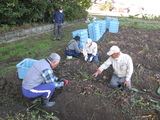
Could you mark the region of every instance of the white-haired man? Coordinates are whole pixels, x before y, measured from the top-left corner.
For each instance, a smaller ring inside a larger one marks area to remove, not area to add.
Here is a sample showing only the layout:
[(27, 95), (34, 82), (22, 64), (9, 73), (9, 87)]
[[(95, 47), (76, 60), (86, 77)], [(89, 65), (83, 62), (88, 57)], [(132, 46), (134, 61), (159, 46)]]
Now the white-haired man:
[(98, 69), (92, 76), (97, 77), (97, 75), (101, 73), (102, 71), (106, 69), (111, 65), (112, 65), (114, 72), (112, 76), (111, 81), (109, 83), (109, 87), (114, 88), (120, 86), (121, 90), (129, 90), (126, 88), (131, 88), (131, 78), (133, 71), (133, 65), (132, 58), (127, 54), (125, 54), (121, 52), (119, 47), (117, 46), (112, 46), (107, 54), (110, 56)]
[(55, 90), (55, 88), (59, 88), (63, 86), (68, 84), (68, 80), (64, 80), (56, 77), (54, 74), (52, 69), (56, 67), (59, 63), (60, 61), (60, 57), (58, 54), (54, 53), (53, 53), (46, 59), (44, 59), (40, 60), (34, 64), (28, 72), (23, 81), (22, 82), (22, 91), (24, 95), (25, 96), (29, 98), (35, 98), (40, 96), (41, 98), (42, 106), (45, 107), (50, 107), (54, 105), (56, 103), (54, 102), (49, 102), (49, 100), (54, 92)]
[(88, 38), (85, 44), (83, 49), (84, 61), (94, 62), (98, 63), (99, 62), (98, 55), (98, 50), (97, 43), (93, 42), (90, 38)]

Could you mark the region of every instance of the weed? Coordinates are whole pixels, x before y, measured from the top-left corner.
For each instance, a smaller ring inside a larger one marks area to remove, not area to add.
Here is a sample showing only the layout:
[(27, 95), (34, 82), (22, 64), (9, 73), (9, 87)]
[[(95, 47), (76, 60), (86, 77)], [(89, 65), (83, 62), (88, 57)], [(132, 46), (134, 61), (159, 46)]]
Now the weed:
[(140, 80), (135, 78), (135, 79), (132, 80), (137, 83), (141, 81)]
[(130, 26), (130, 27), (134, 28), (138, 28), (139, 24), (136, 20), (135, 22), (131, 23)]
[(127, 17), (129, 18), (125, 17), (127, 18), (121, 18), (120, 16), (119, 20), (120, 22), (120, 27), (128, 27), (138, 29), (153, 30), (159, 30), (160, 28), (160, 23), (159, 22), (155, 20), (151, 21), (145, 21), (141, 18), (139, 18), (132, 16)]
[(142, 50), (137, 53), (141, 54), (145, 52), (149, 51), (149, 48), (147, 44), (146, 43)]
[(15, 65), (13, 66), (9, 66), (4, 68), (0, 70), (1, 76), (2, 77), (6, 78), (4, 77), (8, 76), (8, 73), (12, 73), (15, 72), (16, 74), (16, 66)]
[(135, 78), (132, 80), (138, 83), (139, 81), (140, 83), (139, 77), (138, 79), (139, 74), (140, 73), (135, 71), (134, 74), (135, 74)]
[(77, 78), (80, 78), (80, 75), (75, 73), (74, 72), (74, 76)]
[(84, 81), (89, 79), (90, 77), (91, 76), (86, 73), (84, 73), (80, 71), (77, 73), (79, 73), (81, 78), (83, 78)]
[(60, 120), (56, 117), (55, 117), (53, 112), (51, 113), (49, 113), (45, 111), (40, 109), (35, 109), (37, 110), (28, 111), (27, 114), (24, 114), (20, 113), (16, 114), (13, 116), (7, 114), (5, 118), (3, 119), (12, 120), (28, 120), (26, 119), (31, 120), (36, 120), (34, 119), (41, 120), (45, 120), (43, 119), (50, 120), (51, 119), (56, 120)]
[(133, 106), (138, 105), (142, 105), (143, 103), (142, 104), (143, 99), (144, 98), (140, 96), (140, 99), (138, 100), (135, 98), (131, 98), (130, 101), (132, 102), (132, 106), (131, 108), (132, 110)]

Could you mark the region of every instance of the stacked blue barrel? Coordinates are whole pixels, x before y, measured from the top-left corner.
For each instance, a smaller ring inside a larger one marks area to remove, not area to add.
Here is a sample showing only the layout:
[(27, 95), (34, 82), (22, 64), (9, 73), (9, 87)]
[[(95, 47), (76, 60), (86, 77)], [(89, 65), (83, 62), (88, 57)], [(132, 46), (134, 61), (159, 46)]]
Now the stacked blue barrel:
[(80, 38), (80, 42), (78, 44), (79, 48), (82, 49), (83, 49), (84, 44), (85, 44), (88, 37), (88, 30), (86, 29), (82, 29), (74, 31), (73, 30), (72, 35), (73, 39), (75, 36), (79, 36)]
[(97, 22), (92, 22), (94, 23), (90, 23), (88, 26), (88, 30), (89, 38), (93, 39), (91, 40), (93, 41), (97, 41), (101, 38), (100, 34), (100, 30), (99, 23)]
[(110, 30), (108, 31), (112, 33), (117, 33), (119, 29), (119, 22), (117, 18), (115, 18), (107, 17), (106, 20), (106, 29)]

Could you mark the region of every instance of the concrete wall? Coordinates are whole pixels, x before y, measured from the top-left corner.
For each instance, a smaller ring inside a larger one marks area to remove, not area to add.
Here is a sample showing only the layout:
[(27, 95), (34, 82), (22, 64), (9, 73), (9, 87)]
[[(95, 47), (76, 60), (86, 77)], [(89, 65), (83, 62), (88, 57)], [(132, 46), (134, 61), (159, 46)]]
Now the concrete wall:
[(7, 42), (9, 42), (22, 39), (28, 37), (32, 35), (39, 34), (49, 31), (52, 31), (54, 29), (54, 25), (52, 24), (48, 24), (50, 25), (46, 25), (32, 28), (28, 29), (24, 29), (12, 32), (10, 32), (3, 34), (0, 35), (0, 43)]

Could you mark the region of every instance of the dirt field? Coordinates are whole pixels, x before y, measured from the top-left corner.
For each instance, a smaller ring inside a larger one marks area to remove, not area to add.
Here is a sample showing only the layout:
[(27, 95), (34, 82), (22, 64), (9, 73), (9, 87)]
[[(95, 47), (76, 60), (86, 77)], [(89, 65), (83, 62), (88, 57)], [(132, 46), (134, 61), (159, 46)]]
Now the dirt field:
[[(160, 85), (160, 31), (152, 31), (138, 30), (130, 28), (120, 28), (118, 33), (112, 33), (106, 32), (103, 37), (97, 42), (98, 46), (99, 56), (101, 62), (97, 64), (93, 63), (88, 63), (84, 62), (82, 56), (78, 59), (67, 60), (64, 51), (58, 52), (62, 58), (62, 62), (60, 62), (59, 66), (55, 70), (56, 76), (60, 76), (69, 80), (69, 85), (63, 87), (63, 89), (57, 89), (51, 100), (56, 102), (56, 105), (50, 108), (42, 108), (38, 105), (34, 105), (33, 101), (36, 99), (30, 99), (23, 96), (21, 92), (21, 81), (23, 80), (18, 79), (17, 74), (15, 71), (8, 73), (8, 76), (6, 78), (0, 77), (0, 94), (1, 98), (0, 103), (0, 117), (1, 119), (8, 114), (9, 116), (14, 115), (20, 113), (27, 114), (26, 110), (30, 105), (30, 109), (37, 110), (36, 108), (41, 109), (50, 113), (54, 112), (57, 117), (61, 120), (160, 120), (160, 95), (157, 94), (157, 90)], [(118, 45), (121, 49), (121, 51), (128, 54), (132, 57), (134, 65), (134, 72), (132, 78), (132, 87), (139, 91), (134, 91), (128, 92), (122, 91), (118, 88), (114, 89), (108, 88), (107, 85), (113, 72), (112, 67), (106, 70), (96, 78), (92, 78), (91, 76), (96, 70), (109, 56), (106, 54), (112, 45)], [(11, 58), (8, 60), (2, 62), (15, 62), (13, 58)], [(66, 46), (56, 45), (65, 49)], [(22, 60), (16, 57), (16, 61), (21, 61)], [(66, 30), (70, 28), (66, 28)]]

